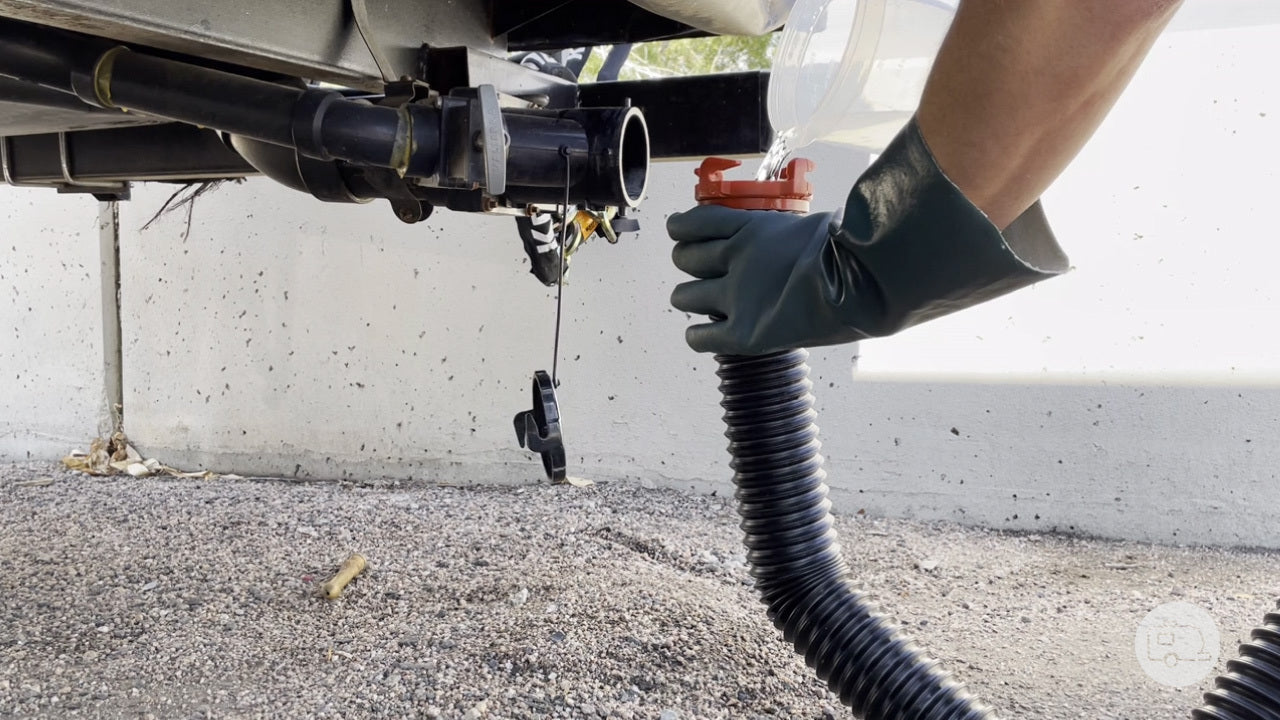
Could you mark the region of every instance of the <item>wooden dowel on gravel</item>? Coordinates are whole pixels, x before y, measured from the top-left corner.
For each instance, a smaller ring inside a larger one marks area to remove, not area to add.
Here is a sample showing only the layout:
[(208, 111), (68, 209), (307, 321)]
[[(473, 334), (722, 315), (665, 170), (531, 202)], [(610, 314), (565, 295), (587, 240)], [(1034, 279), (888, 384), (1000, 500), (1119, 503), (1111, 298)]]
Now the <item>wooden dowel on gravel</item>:
[(322, 585), (322, 592), (327, 599), (338, 599), (347, 585), (367, 567), (367, 559), (359, 553), (352, 553), (341, 565), (336, 575)]

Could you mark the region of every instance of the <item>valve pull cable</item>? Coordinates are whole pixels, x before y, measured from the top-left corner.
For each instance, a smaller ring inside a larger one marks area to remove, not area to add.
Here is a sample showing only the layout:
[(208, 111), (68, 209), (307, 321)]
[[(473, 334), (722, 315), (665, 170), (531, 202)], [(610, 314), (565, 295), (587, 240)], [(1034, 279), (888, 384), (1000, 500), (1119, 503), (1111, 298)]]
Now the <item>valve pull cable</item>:
[(567, 458), (563, 440), (556, 389), (559, 385), (558, 370), (563, 312), (564, 277), (566, 270), (566, 250), (569, 222), (571, 174), (570, 149), (561, 145), (560, 154), (565, 158), (565, 190), (559, 239), (560, 267), (557, 283), (555, 328), (553, 342), (552, 372), (535, 371), (532, 383), (532, 409), (517, 414), (513, 420), (519, 445), (540, 454), (547, 477), (552, 483), (562, 483), (567, 481)]
[(569, 215), (571, 176), (570, 150), (568, 146), (561, 145), (560, 153), (565, 160), (565, 188), (560, 237), (559, 236), (560, 266), (557, 283), (556, 314), (553, 347), (552, 382), (554, 387), (559, 387), (558, 366), (560, 355), (561, 327), (563, 310), (563, 301), (564, 279), (567, 268), (567, 260), (566, 253), (568, 228), (571, 221)]

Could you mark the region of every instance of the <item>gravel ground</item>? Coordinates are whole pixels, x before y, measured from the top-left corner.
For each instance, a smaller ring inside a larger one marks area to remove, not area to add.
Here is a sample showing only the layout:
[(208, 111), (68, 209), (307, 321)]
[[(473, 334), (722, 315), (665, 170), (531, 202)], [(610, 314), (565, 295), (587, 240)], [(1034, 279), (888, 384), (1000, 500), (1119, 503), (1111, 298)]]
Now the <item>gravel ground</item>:
[[(731, 505), (726, 500), (613, 484), (590, 487), (454, 488), (417, 484), (362, 485), (251, 480), (103, 479), (72, 475), (48, 465), (0, 465), (0, 715), (8, 717), (220, 717), (661, 718), (817, 718), (847, 715), (772, 630), (750, 588)], [(1196, 603), (1218, 619), (1226, 655), (1271, 606), (1280, 586), (1268, 554), (1169, 548), (1048, 536), (1016, 535), (850, 517), (839, 522), (846, 552), (875, 596), (958, 675), (1008, 718), (1184, 718), (1206, 686), (1172, 689), (1151, 681), (1138, 668), (1133, 651), (1136, 625), (1153, 606), (1176, 599)], [(366, 553), (371, 566), (337, 602), (317, 598), (316, 588), (351, 550)]]

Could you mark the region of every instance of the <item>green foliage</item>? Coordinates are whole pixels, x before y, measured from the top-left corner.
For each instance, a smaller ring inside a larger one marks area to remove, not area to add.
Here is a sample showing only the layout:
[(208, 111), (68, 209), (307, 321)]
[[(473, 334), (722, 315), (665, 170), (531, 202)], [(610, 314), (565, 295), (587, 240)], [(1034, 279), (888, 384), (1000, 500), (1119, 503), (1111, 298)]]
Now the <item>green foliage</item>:
[[(756, 37), (722, 36), (653, 42), (636, 45), (620, 75), (620, 80), (633, 80), (672, 76), (682, 76), (765, 69), (770, 67), (778, 38), (777, 33)], [(608, 52), (608, 47), (598, 47), (593, 52), (582, 74), (582, 80), (587, 83), (595, 79)]]

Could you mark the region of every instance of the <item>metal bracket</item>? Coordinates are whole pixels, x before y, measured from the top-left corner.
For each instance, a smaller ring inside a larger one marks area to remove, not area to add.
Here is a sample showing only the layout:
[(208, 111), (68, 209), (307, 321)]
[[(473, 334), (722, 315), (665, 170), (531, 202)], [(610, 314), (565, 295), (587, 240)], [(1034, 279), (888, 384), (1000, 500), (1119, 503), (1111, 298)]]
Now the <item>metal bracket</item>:
[(78, 180), (72, 175), (71, 166), (71, 151), (66, 132), (58, 132), (60, 169), (68, 191), (88, 191), (92, 189), (109, 189), (116, 190), (123, 189), (127, 190), (127, 184), (112, 182), (95, 182)]
[(40, 188), (56, 188), (59, 193), (90, 193), (100, 200), (128, 200), (130, 196), (130, 184), (126, 182), (98, 182), (77, 180), (72, 173), (72, 161), (70, 147), (66, 132), (58, 132), (59, 162), (63, 182), (24, 182), (17, 180), (12, 157), (12, 138), (0, 135), (0, 176), (7, 185), (17, 187)]
[(532, 386), (533, 409), (516, 415), (513, 420), (519, 445), (540, 454), (547, 477), (553, 482), (564, 482), (567, 477), (567, 461), (560, 424), (560, 418), (554, 385), (549, 374), (544, 371), (537, 371), (534, 376)]
[(26, 183), (17, 181), (14, 176), (11, 155), (12, 151), (11, 146), (11, 138), (4, 136), (0, 138), (0, 175), (6, 184), (15, 187), (50, 187), (50, 184), (38, 183)]
[(446, 95), (456, 90), (491, 85), (497, 90), (499, 97), (507, 102), (517, 98), (540, 107), (569, 108), (577, 107), (578, 86), (574, 83), (558, 77), (542, 73), (500, 57), (468, 47), (436, 47), (422, 46), (418, 51), (417, 68), (418, 78), (428, 84), (435, 91)]
[(416, 197), (401, 178), (394, 171), (378, 168), (361, 168), (365, 181), (384, 197), (386, 197), (398, 219), (407, 224), (411, 224), (423, 221), (430, 217), (434, 209), (433, 205)]
[(357, 30), (370, 53), (384, 81), (390, 83), (399, 79), (392, 68), (392, 64), (374, 38), (371, 30), (367, 7), (364, 0), (350, 0), (350, 7)]
[(472, 88), (456, 88), (440, 98), (442, 119), (442, 133), (445, 138), (440, 175), (440, 185), (447, 188), (471, 190), (482, 189), (487, 196), (498, 197), (506, 193), (507, 177), (507, 153), (509, 141), (497, 91), (493, 85), (485, 84)]
[(410, 79), (408, 80), (399, 80), (387, 83), (385, 87), (383, 99), (376, 104), (391, 107), (399, 107), (416, 102), (426, 100), (431, 97), (431, 90), (424, 82)]

